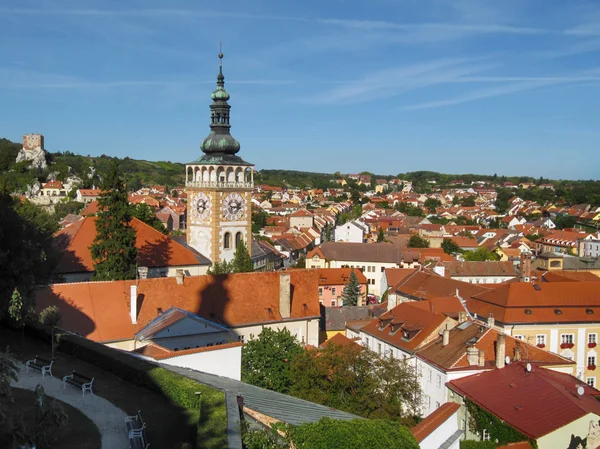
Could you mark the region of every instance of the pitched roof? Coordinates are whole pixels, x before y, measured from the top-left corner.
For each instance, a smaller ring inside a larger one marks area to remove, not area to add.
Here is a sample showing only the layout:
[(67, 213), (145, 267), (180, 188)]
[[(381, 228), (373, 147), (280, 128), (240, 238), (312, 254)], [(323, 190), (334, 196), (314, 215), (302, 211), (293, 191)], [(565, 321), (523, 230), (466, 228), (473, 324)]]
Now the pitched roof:
[(330, 285), (347, 285), (352, 271), (355, 275), (359, 284), (367, 284), (367, 279), (361, 270), (349, 268), (320, 268), (316, 270), (319, 274), (319, 286)]
[[(511, 363), (502, 369), (488, 371), (451, 381), (446, 386), (467, 398), (532, 439), (537, 439), (554, 431), (590, 413), (600, 415), (600, 401), (596, 398), (600, 392), (570, 375), (534, 366), (531, 372), (527, 372), (525, 362)], [(578, 387), (583, 388), (584, 394), (580, 396), (577, 392)]]
[[(430, 340), (447, 320), (445, 316), (415, 307), (408, 303), (402, 303), (372, 321), (360, 330), (378, 339), (398, 348), (408, 351), (412, 351)], [(405, 331), (409, 333), (409, 337), (405, 338)]]
[[(186, 277), (183, 284), (177, 284), (176, 278), (157, 278), (138, 281), (138, 305), (137, 324), (132, 324), (130, 317), (130, 288), (137, 281), (90, 282), (53, 285), (36, 290), (36, 308), (38, 312), (51, 305), (59, 306), (62, 316), (61, 327), (95, 341), (131, 340), (135, 333), (142, 329), (158, 315), (158, 309), (166, 310), (174, 307), (190, 312), (210, 321), (229, 327), (236, 327), (260, 323), (283, 321), (280, 311), (280, 272), (261, 272), (213, 276), (196, 276)], [(290, 271), (292, 289), (290, 320), (312, 318), (320, 317), (318, 294), (318, 274), (311, 270)]]
[(591, 282), (600, 282), (600, 277), (599, 277), (593, 273), (584, 271), (556, 270), (545, 272), (542, 276), (542, 280), (546, 282), (580, 282), (584, 281)]
[(218, 344), (211, 346), (206, 346), (184, 350), (171, 350), (155, 343), (151, 343), (142, 347), (136, 349), (131, 352), (155, 359), (156, 360), (163, 360), (171, 358), (199, 353), (209, 352), (236, 347), (244, 346), (242, 342), (232, 342), (230, 343)]
[(327, 242), (320, 246), (320, 250), (326, 259), (331, 260), (349, 261), (370, 262), (376, 262), (399, 263), (402, 261), (402, 250), (399, 246), (383, 243), (363, 243), (341, 242)]
[(321, 344), (320, 347), (324, 348), (331, 344), (342, 346), (355, 345), (360, 346), (356, 341), (356, 339), (351, 339), (340, 333), (338, 333)]
[(421, 299), (427, 299), (439, 297), (446, 297), (455, 295), (458, 289), (460, 296), (465, 299), (470, 296), (487, 291), (488, 289), (478, 285), (439, 276), (430, 272), (420, 270), (406, 277), (393, 287), (392, 291), (401, 294)]
[[(204, 257), (198, 257), (198, 253), (194, 252), (136, 218), (132, 218), (131, 225), (136, 231), (136, 246), (138, 250), (138, 265), (151, 268), (155, 267), (201, 265), (207, 265), (211, 263)], [(94, 265), (90, 249), (96, 235), (96, 217), (88, 216), (66, 227), (55, 234), (55, 242), (57, 246), (63, 253), (55, 269), (56, 273), (62, 274), (88, 272), (94, 272)]]
[(516, 276), (516, 274), (513, 263), (509, 261), (504, 262), (496, 261), (454, 261), (450, 262), (443, 262), (446, 269), (446, 275), (451, 277), (464, 276)]
[(321, 325), (321, 330), (345, 330), (347, 322), (361, 320), (369, 320), (381, 314), (381, 312), (379, 308), (371, 306), (343, 306), (341, 307), (325, 307), (322, 314)]
[(485, 292), (473, 295), (467, 301), (469, 311), (476, 313), (480, 316), (487, 317), (491, 312), (497, 322), (514, 324), (519, 323), (554, 323), (577, 322), (598, 322), (600, 318), (600, 290), (597, 282), (552, 282), (537, 284), (518, 282), (513, 282)]
[(388, 286), (391, 287), (397, 284), (408, 276), (418, 271), (418, 268), (385, 268), (385, 274)]
[(432, 413), (425, 418), (419, 423), (410, 429), (411, 432), (414, 436), (418, 443), (422, 442), (425, 438), (431, 434), (457, 412), (460, 408), (459, 404), (452, 402), (446, 402), (439, 407)]
[[(499, 331), (473, 322), (467, 321), (455, 327), (449, 331), (449, 342), (445, 347), (441, 336), (417, 351), (419, 357), (446, 371), (466, 369), (477, 370), (485, 370), (494, 369), (496, 357), (496, 343)], [(505, 354), (513, 359), (517, 353), (516, 348), (520, 353), (521, 359), (531, 363), (546, 365), (573, 365), (575, 362), (534, 346), (510, 336), (506, 336), (505, 345)], [(484, 366), (470, 365), (467, 359), (467, 349), (470, 345), (484, 353)]]

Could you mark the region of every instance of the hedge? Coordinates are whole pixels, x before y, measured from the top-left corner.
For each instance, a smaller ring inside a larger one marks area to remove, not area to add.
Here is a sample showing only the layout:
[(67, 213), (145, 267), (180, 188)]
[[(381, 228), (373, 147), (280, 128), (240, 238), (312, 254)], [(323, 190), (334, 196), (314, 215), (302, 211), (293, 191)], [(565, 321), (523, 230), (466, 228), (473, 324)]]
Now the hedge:
[(460, 449), (495, 449), (497, 446), (495, 442), (489, 441), (464, 440), (460, 442)]
[[(198, 399), (195, 392), (202, 392), (201, 416), (197, 436), (197, 448), (227, 448), (227, 420), (225, 396), (223, 391), (217, 390), (188, 378), (150, 363), (126, 353), (72, 334), (62, 334), (59, 339), (58, 349), (79, 359), (90, 363), (116, 375), (121, 378), (132, 383), (163, 395), (179, 406), (188, 410), (193, 414), (198, 414)], [(51, 339), (46, 331), (36, 326), (28, 328), (28, 333), (33, 336), (45, 340)]]

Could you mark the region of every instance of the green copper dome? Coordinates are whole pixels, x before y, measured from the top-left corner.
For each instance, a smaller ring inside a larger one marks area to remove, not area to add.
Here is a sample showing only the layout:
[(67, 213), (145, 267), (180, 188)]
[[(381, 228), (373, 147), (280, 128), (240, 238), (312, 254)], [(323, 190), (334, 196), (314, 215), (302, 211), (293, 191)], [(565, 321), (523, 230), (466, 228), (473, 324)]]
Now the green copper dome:
[(210, 135), (202, 142), (201, 147), (202, 151), (207, 154), (212, 153), (220, 153), (233, 154), (237, 153), (240, 149), (240, 145), (238, 141), (228, 134), (218, 134), (217, 135), (215, 131), (211, 131)]
[(230, 99), (230, 95), (228, 93), (224, 88), (218, 87), (217, 88), (211, 95), (211, 100), (215, 101), (219, 100), (226, 101)]

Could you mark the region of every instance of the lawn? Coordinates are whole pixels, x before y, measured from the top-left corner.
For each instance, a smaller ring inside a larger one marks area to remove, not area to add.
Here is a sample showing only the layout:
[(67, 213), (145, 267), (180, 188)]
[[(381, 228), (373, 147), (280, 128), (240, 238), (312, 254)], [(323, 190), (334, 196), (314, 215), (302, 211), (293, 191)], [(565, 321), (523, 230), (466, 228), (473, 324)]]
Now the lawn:
[[(67, 425), (62, 430), (59, 440), (53, 445), (53, 449), (101, 449), (101, 438), (97, 427), (90, 419), (77, 409), (66, 403), (59, 400), (55, 400), (63, 409), (68, 417)], [(12, 388), (11, 390), (14, 401), (8, 408), (10, 415), (14, 417), (20, 414), (24, 417), (26, 428), (30, 429), (34, 426), (35, 412), (35, 403), (36, 399), (35, 392), (19, 388)]]
[[(135, 415), (140, 409), (144, 419), (147, 423), (148, 440), (152, 447), (164, 449), (179, 449), (182, 442), (195, 440), (196, 424), (198, 420), (198, 413), (189, 411), (172, 403), (163, 395), (135, 385), (120, 378), (94, 365), (62, 353), (57, 353), (53, 369), (54, 376), (58, 378), (70, 373), (74, 370), (90, 377), (95, 377), (94, 386), (94, 393), (104, 398), (123, 410), (129, 415)], [(50, 345), (26, 335), (22, 338), (19, 332), (0, 326), (0, 350), (4, 350), (8, 345), (12, 354), (22, 362), (33, 357), (37, 354), (45, 358), (50, 358)]]

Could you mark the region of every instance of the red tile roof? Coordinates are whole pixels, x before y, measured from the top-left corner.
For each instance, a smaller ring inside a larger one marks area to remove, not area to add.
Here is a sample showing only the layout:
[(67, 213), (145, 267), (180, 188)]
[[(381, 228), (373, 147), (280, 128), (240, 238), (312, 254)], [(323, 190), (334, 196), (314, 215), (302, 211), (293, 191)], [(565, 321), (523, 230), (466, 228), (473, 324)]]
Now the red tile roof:
[(513, 282), (485, 292), (471, 296), (467, 301), (469, 311), (483, 317), (488, 317), (491, 312), (496, 321), (506, 324), (531, 323), (600, 322), (600, 290), (597, 282), (550, 282), (538, 284), (538, 290), (533, 283)]
[[(136, 218), (132, 218), (131, 225), (136, 231), (136, 246), (138, 250), (138, 262), (139, 266), (156, 267), (197, 265), (201, 264), (194, 252), (178, 243)], [(64, 252), (54, 272), (64, 274), (71, 273), (94, 272), (94, 266), (90, 249), (96, 235), (96, 217), (88, 216), (72, 224), (55, 234), (56, 245)]]
[(424, 271), (418, 271), (414, 274), (408, 276), (393, 287), (392, 292), (397, 292), (401, 294), (423, 299), (428, 299), (432, 298), (454, 296), (458, 290), (460, 295), (465, 299), (470, 296), (488, 291), (487, 288), (473, 284), (439, 276), (430, 272)]
[(367, 279), (361, 270), (349, 268), (321, 268), (317, 270), (319, 277), (319, 286), (332, 285), (345, 285), (349, 282), (349, 278), (352, 271), (354, 272), (359, 284), (367, 284)]
[[(499, 370), (488, 371), (452, 381), (446, 384), (450, 389), (467, 398), (532, 439), (537, 439), (554, 431), (590, 413), (600, 415), (600, 402), (597, 398), (600, 392), (570, 375), (534, 366), (531, 372), (527, 372), (525, 363), (517, 361)], [(577, 392), (579, 386), (584, 393), (581, 397)]]
[(591, 282), (600, 282), (600, 278), (593, 273), (584, 271), (573, 271), (554, 270), (546, 272), (542, 275), (542, 279), (547, 282), (580, 282), (584, 281)]
[[(231, 327), (261, 323), (281, 321), (279, 294), (279, 272), (245, 273), (215, 276), (196, 276), (186, 277), (183, 284), (177, 284), (176, 278), (157, 278), (138, 281), (138, 309), (137, 324), (132, 324), (130, 317), (130, 288), (136, 281), (90, 282), (53, 285), (36, 290), (36, 308), (38, 312), (51, 305), (59, 306), (62, 316), (61, 327), (95, 341), (129, 340), (157, 316), (157, 309), (166, 310), (173, 307), (182, 309), (214, 322)], [(292, 286), (291, 319), (302, 319), (320, 317), (318, 293), (318, 274), (312, 270), (289, 271)]]
[(459, 404), (452, 402), (447, 402), (442, 405), (432, 413), (425, 418), (418, 424), (410, 429), (411, 432), (414, 436), (418, 443), (420, 443), (456, 413), (460, 408)]
[(340, 333), (330, 338), (320, 345), (323, 349), (324, 348), (331, 344), (342, 346), (355, 345), (360, 346), (356, 341), (360, 339), (351, 339)]
[(454, 261), (450, 262), (443, 262), (446, 269), (446, 276), (452, 277), (465, 276), (500, 276), (504, 277), (511, 276), (516, 276), (516, 274), (513, 263), (509, 261), (504, 262), (496, 261)]
[(156, 360), (162, 360), (187, 355), (199, 353), (208, 352), (243, 346), (243, 343), (239, 342), (230, 342), (232, 343), (219, 344), (212, 346), (206, 346), (198, 348), (190, 348), (192, 349), (174, 351), (154, 343), (151, 343), (140, 348), (135, 349), (132, 352), (152, 358)]

